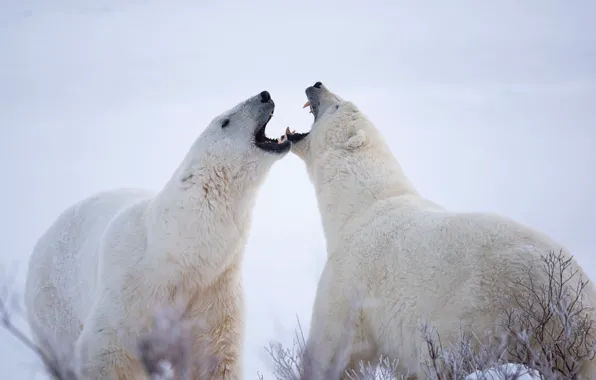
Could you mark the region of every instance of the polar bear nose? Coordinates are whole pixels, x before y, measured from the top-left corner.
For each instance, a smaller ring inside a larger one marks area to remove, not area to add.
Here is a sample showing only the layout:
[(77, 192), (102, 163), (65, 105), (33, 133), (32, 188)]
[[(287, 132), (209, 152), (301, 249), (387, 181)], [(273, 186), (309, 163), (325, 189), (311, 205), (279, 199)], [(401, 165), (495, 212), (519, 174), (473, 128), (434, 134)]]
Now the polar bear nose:
[(267, 91), (262, 91), (260, 94), (262, 103), (266, 103), (271, 100), (271, 97), (269, 92)]
[(321, 88), (322, 84), (319, 80), (318, 83), (317, 81), (314, 85), (315, 88)]

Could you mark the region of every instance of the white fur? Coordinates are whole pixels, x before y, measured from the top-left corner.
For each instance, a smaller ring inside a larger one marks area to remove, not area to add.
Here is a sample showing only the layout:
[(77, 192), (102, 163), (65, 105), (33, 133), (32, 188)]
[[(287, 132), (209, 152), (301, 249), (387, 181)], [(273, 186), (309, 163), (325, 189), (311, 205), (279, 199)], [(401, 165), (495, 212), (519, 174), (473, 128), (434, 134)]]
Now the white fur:
[[(317, 96), (318, 115), (308, 136), (292, 145), (292, 151), (304, 160), (310, 178), (315, 188), (327, 243), (328, 258), (320, 280), (312, 313), (312, 322), (307, 344), (308, 355), (321, 365), (319, 375), (335, 370), (337, 375), (346, 365), (357, 370), (359, 360), (376, 360), (380, 355), (399, 360), (402, 372), (410, 371), (422, 379), (421, 365), (427, 352), (418, 323), (425, 320), (437, 328), (444, 346), (454, 343), (462, 326), (466, 332), (474, 331), (480, 336), (494, 327), (503, 296), (511, 294), (510, 281), (517, 276), (523, 277), (522, 266), (528, 264), (535, 265), (537, 283), (541, 283), (539, 255), (565, 248), (541, 233), (501, 216), (484, 213), (460, 213), (448, 211), (421, 196), (410, 183), (379, 131), (353, 103), (343, 100), (323, 87), (306, 89), (310, 99)], [(585, 291), (589, 305), (593, 305), (596, 298), (595, 288), (590, 285)], [(594, 373), (596, 361), (587, 363), (581, 374)], [(361, 295), (372, 301), (361, 305)], [(349, 327), (352, 322), (357, 326), (354, 332)], [(573, 261), (585, 280), (586, 275)], [(346, 351), (348, 341), (355, 344)]]
[[(147, 326), (155, 308), (171, 306), (178, 297), (189, 301), (196, 295), (195, 301), (189, 307), (189, 319), (195, 324), (189, 337), (193, 348), (192, 359), (207, 357), (219, 361), (216, 378), (241, 379), (241, 352), (243, 344), (244, 312), (241, 270), (242, 256), (249, 232), (253, 206), (257, 192), (273, 163), (286, 154), (262, 151), (253, 142), (254, 130), (266, 121), (274, 108), (273, 102), (262, 103), (259, 94), (215, 118), (196, 140), (181, 164), (160, 192), (154, 193), (143, 190), (125, 189), (103, 192), (83, 200), (68, 208), (40, 238), (30, 259), (25, 295), (29, 321), (37, 342), (50, 351), (50, 343), (63, 347), (74, 346), (79, 368), (85, 370), (94, 379), (135, 379), (144, 377), (135, 358), (139, 331)], [(195, 367), (191, 378), (196, 379), (203, 368)], [(227, 118), (231, 122), (222, 129), (222, 121)]]

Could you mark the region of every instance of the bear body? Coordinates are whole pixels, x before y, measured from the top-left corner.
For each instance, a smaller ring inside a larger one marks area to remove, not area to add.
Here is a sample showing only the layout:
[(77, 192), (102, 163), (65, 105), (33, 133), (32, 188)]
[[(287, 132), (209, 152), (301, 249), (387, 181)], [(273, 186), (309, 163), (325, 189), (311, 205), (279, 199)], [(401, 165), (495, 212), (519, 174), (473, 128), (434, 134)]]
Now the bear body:
[(30, 259), (25, 295), (28, 318), (35, 340), (44, 351), (56, 354), (61, 348), (72, 347), (78, 371), (90, 378), (113, 379), (147, 379), (138, 357), (139, 337), (144, 329), (151, 327), (152, 316), (162, 308), (177, 307), (179, 301), (185, 302), (185, 320), (189, 325), (188, 336), (184, 337), (191, 350), (188, 368), (191, 380), (210, 369), (216, 379), (242, 379), (241, 367), (244, 321), (244, 298), (241, 273), (242, 256), (249, 233), (252, 209), (259, 188), (273, 164), (290, 150), (290, 142), (278, 143), (265, 137), (265, 127), (273, 114), (274, 104), (268, 92), (264, 91), (214, 118), (193, 144), (183, 161), (161, 191), (155, 193), (138, 189), (119, 189), (96, 194), (69, 207), (38, 240)]
[[(310, 178), (315, 188), (326, 239), (328, 257), (320, 279), (315, 299), (306, 350), (314, 371), (312, 378), (339, 378), (346, 368), (357, 370), (361, 360), (375, 362), (380, 356), (399, 360), (399, 373), (425, 379), (423, 364), (428, 354), (420, 323), (427, 322), (438, 331), (444, 348), (457, 342), (461, 331), (481, 335), (495, 327), (504, 303), (520, 289), (512, 289), (512, 281), (526, 276), (525, 267), (536, 268), (534, 280), (543, 285), (547, 280), (540, 270), (543, 266), (540, 256), (565, 249), (543, 234), (507, 218), (495, 214), (451, 212), (424, 198), (414, 189), (379, 132), (354, 104), (337, 97), (319, 82), (305, 91), (315, 120), (309, 133), (289, 135), (293, 152), (304, 160)], [(590, 282), (584, 291), (586, 305), (595, 306), (596, 290)], [(581, 375), (595, 374), (596, 361), (585, 362)], [(587, 276), (574, 260), (574, 267), (586, 281)]]

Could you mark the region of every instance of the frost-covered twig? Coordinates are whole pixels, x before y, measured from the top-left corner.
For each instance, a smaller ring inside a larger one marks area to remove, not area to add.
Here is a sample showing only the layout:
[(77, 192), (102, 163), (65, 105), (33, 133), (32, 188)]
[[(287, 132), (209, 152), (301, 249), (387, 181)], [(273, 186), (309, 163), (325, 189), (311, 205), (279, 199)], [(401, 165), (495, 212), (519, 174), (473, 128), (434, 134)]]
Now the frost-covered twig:
[(25, 346), (33, 352), (42, 362), (48, 372), (57, 380), (76, 380), (76, 376), (74, 371), (70, 365), (66, 364), (69, 361), (61, 357), (55, 352), (45, 352), (36, 344), (23, 332), (14, 325), (5, 300), (0, 295), (0, 325)]
[(505, 309), (505, 316), (503, 326), (510, 334), (513, 343), (509, 348), (509, 354), (519, 362), (537, 369), (544, 375), (559, 378), (575, 378), (583, 361), (595, 359), (596, 353), (596, 342), (594, 322), (591, 317), (593, 310), (584, 303), (584, 290), (589, 283), (578, 274), (578, 269), (572, 269), (572, 257), (566, 257), (561, 250), (558, 254), (553, 252), (541, 257), (543, 264), (541, 269), (547, 276), (546, 284), (538, 284), (534, 279), (534, 268), (528, 266), (524, 269), (526, 275), (514, 281), (514, 285), (523, 291), (513, 296), (511, 301)]
[[(211, 379), (216, 368), (219, 363), (215, 357), (200, 356), (201, 362), (197, 363), (192, 351), (189, 329), (199, 321), (191, 321), (188, 317), (188, 306), (183, 310), (169, 306), (163, 306), (154, 311), (152, 328), (141, 332), (138, 343), (138, 357), (149, 378), (153, 380), (171, 379), (182, 380), (190, 379), (193, 364), (199, 364), (202, 371), (201, 379)], [(72, 356), (58, 355), (59, 352), (63, 352), (63, 344), (51, 344), (47, 337), (44, 346), (49, 347), (58, 347), (47, 352), (37, 345), (13, 324), (5, 302), (0, 296), (0, 326), (4, 328), (34, 353), (43, 363), (48, 373), (58, 380), (81, 380), (86, 377), (82, 374), (77, 374), (68, 363), (72, 363)], [(173, 370), (174, 376), (169, 375), (167, 371), (168, 367)]]
[[(591, 311), (584, 303), (582, 294), (588, 283), (577, 276), (577, 271), (571, 270), (572, 258), (561, 253), (551, 253), (542, 257), (543, 267), (539, 269), (547, 273), (548, 283), (540, 286), (535, 279), (534, 268), (527, 268), (525, 278), (514, 281), (513, 287), (521, 290), (515, 301), (502, 306), (503, 322), (495, 321), (495, 329), (480, 336), (461, 330), (457, 341), (444, 347), (438, 333), (427, 322), (421, 325), (423, 339), (427, 346), (428, 359), (422, 366), (428, 378), (434, 380), (471, 380), (475, 379), (522, 380), (540, 378), (547, 380), (575, 379), (582, 362), (595, 359), (596, 351), (594, 324)], [(300, 326), (298, 344), (291, 350), (286, 350), (278, 344), (268, 352), (273, 359), (276, 379), (281, 380), (295, 380), (304, 379), (301, 358), (296, 352), (306, 347)], [(348, 375), (356, 379), (375, 378), (379, 373), (397, 375), (393, 370), (398, 367), (389, 365), (390, 360), (386, 357), (379, 367), (372, 363), (362, 363), (358, 371), (354, 369), (348, 370)]]
[(408, 379), (408, 374), (398, 374), (398, 360), (392, 360), (381, 356), (377, 365), (373, 365), (372, 363), (366, 363), (360, 360), (358, 371), (354, 369), (348, 369), (346, 372), (347, 378), (351, 380), (403, 380)]
[(269, 348), (266, 349), (273, 361), (273, 373), (277, 380), (299, 380), (305, 377), (305, 374), (309, 371), (305, 368), (308, 364), (302, 361), (306, 359), (304, 354), (306, 350), (306, 343), (301, 324), (298, 319), (298, 324), (293, 341), (293, 344), (291, 348), (285, 348), (278, 342), (270, 343)]
[[(486, 339), (479, 339), (476, 335), (466, 334), (460, 329), (458, 340), (446, 348), (441, 344), (439, 334), (427, 323), (422, 323), (421, 327), (423, 338), (427, 346), (429, 357), (423, 365), (427, 378), (435, 380), (526, 380), (528, 375), (537, 373), (522, 365), (508, 364), (505, 355), (507, 348), (507, 335), (502, 335), (501, 339), (496, 340), (492, 334), (487, 334)], [(541, 379), (537, 376), (536, 380)]]

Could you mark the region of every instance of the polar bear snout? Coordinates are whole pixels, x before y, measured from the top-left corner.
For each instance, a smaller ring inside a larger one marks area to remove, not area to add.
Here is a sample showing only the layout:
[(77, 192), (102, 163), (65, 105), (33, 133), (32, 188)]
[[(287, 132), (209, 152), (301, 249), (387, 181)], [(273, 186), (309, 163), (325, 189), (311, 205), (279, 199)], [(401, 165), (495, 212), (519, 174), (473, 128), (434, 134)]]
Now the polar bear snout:
[(304, 107), (310, 106), (310, 112), (314, 115), (315, 122), (326, 112), (341, 103), (342, 99), (330, 91), (319, 81), (312, 86), (306, 88), (305, 92), (308, 100)]
[(278, 138), (269, 138), (266, 134), (266, 128), (273, 115), (275, 107), (275, 104), (269, 92), (264, 90), (255, 97), (256, 101), (252, 103), (252, 107), (256, 107), (257, 111), (256, 126), (254, 133), (254, 145), (258, 148), (264, 151), (274, 153), (287, 153), (292, 145), (285, 134)]
[[(309, 113), (313, 113), (314, 118), (313, 126), (325, 112), (330, 109), (338, 109), (339, 105), (342, 101), (342, 99), (330, 91), (318, 80), (314, 85), (306, 88), (305, 93), (307, 97), (307, 102), (304, 104), (303, 108), (309, 107)], [(301, 133), (287, 132), (288, 139), (293, 143), (297, 143), (303, 140), (311, 132)]]
[(257, 124), (257, 128), (262, 125), (268, 123), (273, 115), (276, 106), (269, 92), (267, 91), (262, 91), (257, 95), (250, 99), (247, 104), (250, 109), (250, 114), (252, 114)]
[(328, 92), (328, 90), (323, 86), (321, 82), (317, 82), (312, 86), (308, 87), (305, 91), (308, 100), (304, 107), (310, 106), (310, 111), (313, 115), (316, 121), (319, 116), (320, 107), (321, 101), (321, 97), (324, 92)]
[(266, 103), (271, 101), (272, 100), (269, 92), (265, 90), (260, 93), (261, 101), (261, 103)]

